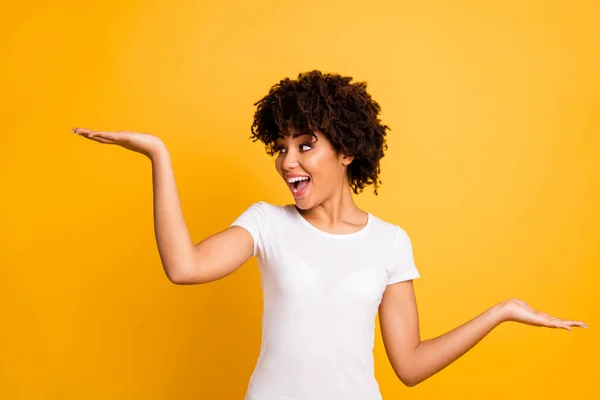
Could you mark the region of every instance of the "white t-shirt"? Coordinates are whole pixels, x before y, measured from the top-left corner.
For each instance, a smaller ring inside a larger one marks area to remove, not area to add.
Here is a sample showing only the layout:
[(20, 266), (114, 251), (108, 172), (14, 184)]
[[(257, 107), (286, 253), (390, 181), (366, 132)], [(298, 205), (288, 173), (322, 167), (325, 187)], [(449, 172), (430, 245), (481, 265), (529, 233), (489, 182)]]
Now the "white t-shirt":
[(258, 259), (264, 302), (261, 349), (257, 363), (249, 382), (245, 400), (382, 400), (374, 372), (373, 354), (375, 319), (386, 285), (420, 277), (414, 262), (411, 242), (406, 232), (398, 226), (384, 221), (369, 213), (367, 225), (359, 231), (348, 234), (332, 234), (322, 231), (304, 219), (293, 204), (284, 206), (274, 205), (262, 201), (253, 204), (231, 224), (246, 228), (254, 239), (254, 254)]

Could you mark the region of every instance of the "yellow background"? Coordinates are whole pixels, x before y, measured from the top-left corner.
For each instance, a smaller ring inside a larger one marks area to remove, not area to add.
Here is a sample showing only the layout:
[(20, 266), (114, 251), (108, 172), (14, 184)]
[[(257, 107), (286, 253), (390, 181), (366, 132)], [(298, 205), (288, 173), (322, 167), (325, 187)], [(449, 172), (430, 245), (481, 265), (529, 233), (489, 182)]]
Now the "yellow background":
[(591, 328), (568, 331), (505, 322), (457, 361), (416, 387), (407, 388), (397, 379), (385, 355), (377, 320), (375, 356), (376, 374), (384, 399), (600, 399), (599, 338), (600, 148), (599, 3), (595, 1), (519, 1), (495, 2), (461, 1), (224, 1), (213, 2), (73, 1), (19, 1), (4, 7), (0, 34), (2, 88), (0, 152), (1, 205), (0, 210), (0, 399), (242, 399), (259, 353), (262, 296), (255, 258), (226, 279), (196, 287), (170, 284), (162, 270), (153, 232), (150, 162), (141, 155), (73, 135), (71, 127), (148, 132), (161, 137), (170, 149), (185, 218), (195, 243), (223, 229), (256, 200), (285, 205), (294, 201), (261, 144), (249, 141), (254, 105), (277, 80), (315, 68), (368, 81), (368, 90), (383, 108), (382, 121), (391, 127), (382, 168), (380, 196), (373, 195), (371, 187), (355, 199), (361, 208), (408, 230), (421, 276), (415, 283), (423, 341), (445, 333), (508, 297), (517, 297), (552, 315), (586, 321)]

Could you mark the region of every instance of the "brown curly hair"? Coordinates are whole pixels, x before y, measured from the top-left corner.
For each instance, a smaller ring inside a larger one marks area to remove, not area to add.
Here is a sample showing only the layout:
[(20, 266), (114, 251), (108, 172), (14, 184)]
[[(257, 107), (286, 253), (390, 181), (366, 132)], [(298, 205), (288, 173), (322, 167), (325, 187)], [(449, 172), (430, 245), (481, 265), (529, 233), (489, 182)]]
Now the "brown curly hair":
[(253, 142), (259, 140), (265, 144), (267, 153), (273, 156), (277, 151), (277, 139), (279, 134), (288, 135), (290, 125), (299, 131), (311, 133), (318, 129), (327, 137), (336, 153), (355, 157), (346, 170), (350, 186), (354, 193), (360, 194), (366, 185), (373, 184), (375, 196), (380, 182), (378, 178), (380, 171), (379, 163), (387, 147), (385, 136), (389, 127), (382, 124), (378, 116), (381, 106), (366, 92), (366, 82), (351, 82), (353, 78), (337, 74), (323, 73), (318, 70), (298, 74), (296, 81), (286, 78), (272, 86), (268, 94), (253, 105), (257, 106), (251, 130)]

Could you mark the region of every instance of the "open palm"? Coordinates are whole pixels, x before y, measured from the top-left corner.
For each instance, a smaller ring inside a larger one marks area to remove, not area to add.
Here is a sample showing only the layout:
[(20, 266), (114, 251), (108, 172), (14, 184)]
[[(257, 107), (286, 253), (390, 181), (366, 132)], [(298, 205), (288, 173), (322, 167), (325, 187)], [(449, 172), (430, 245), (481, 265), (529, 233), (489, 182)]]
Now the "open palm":
[(72, 132), (84, 137), (101, 143), (118, 145), (129, 150), (143, 154), (150, 158), (164, 147), (162, 140), (156, 136), (150, 134), (125, 131), (110, 132), (104, 131), (96, 131), (84, 128), (73, 128)]
[(582, 321), (560, 319), (543, 312), (535, 310), (524, 301), (516, 298), (512, 298), (504, 301), (502, 304), (505, 320), (519, 322), (534, 326), (542, 326), (554, 328), (562, 328), (571, 331), (573, 326), (586, 328), (588, 327), (586, 323)]

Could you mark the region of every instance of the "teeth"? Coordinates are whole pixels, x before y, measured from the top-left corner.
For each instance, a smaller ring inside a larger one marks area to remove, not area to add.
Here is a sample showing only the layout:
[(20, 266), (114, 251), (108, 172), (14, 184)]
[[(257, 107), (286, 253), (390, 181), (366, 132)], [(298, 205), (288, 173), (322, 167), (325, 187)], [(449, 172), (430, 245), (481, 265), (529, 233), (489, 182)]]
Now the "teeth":
[(306, 176), (302, 176), (304, 177), (296, 177), (287, 179), (288, 183), (292, 183), (298, 181), (310, 179)]

